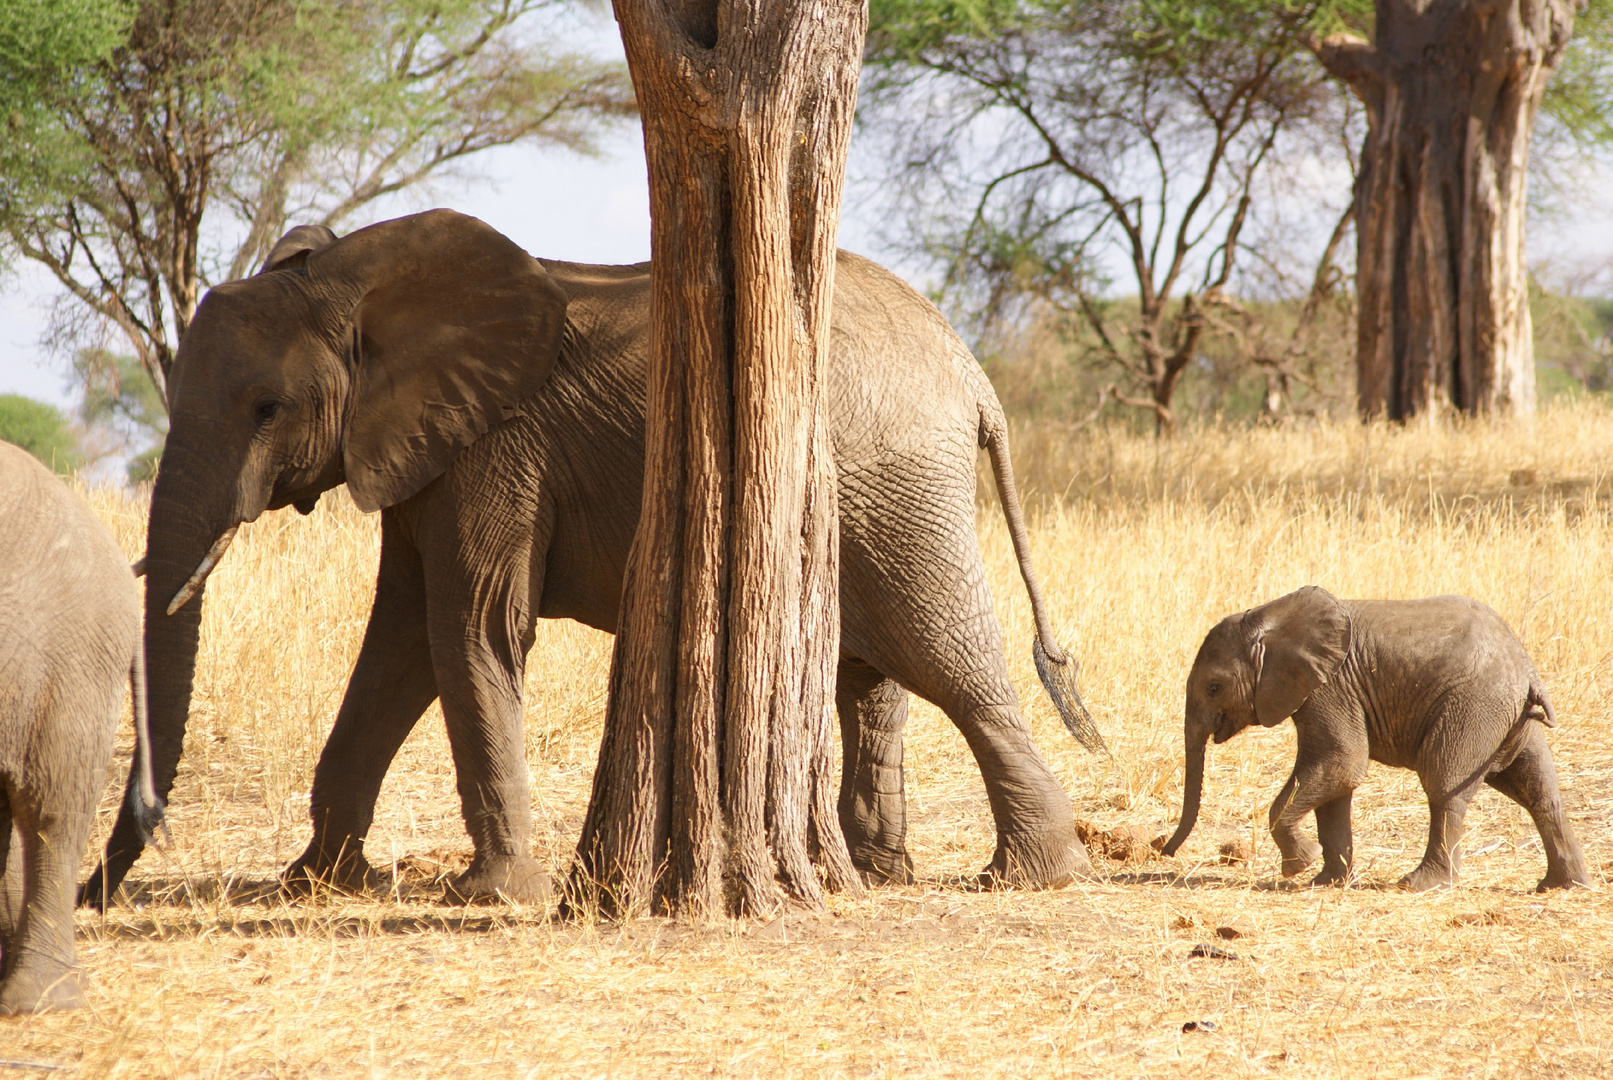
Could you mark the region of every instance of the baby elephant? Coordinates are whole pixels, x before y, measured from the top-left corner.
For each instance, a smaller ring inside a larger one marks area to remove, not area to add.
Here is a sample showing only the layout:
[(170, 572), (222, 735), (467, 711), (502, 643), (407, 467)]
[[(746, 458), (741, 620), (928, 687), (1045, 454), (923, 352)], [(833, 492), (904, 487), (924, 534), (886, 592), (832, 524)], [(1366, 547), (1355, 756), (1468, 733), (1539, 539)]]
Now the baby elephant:
[[(1273, 727), (1292, 715), (1298, 734), (1297, 764), (1270, 811), (1270, 829), (1281, 853), (1283, 876), (1294, 876), (1323, 856), (1315, 885), (1344, 884), (1352, 864), (1351, 798), (1372, 760), (1417, 771), (1430, 804), (1431, 822), (1424, 860), (1400, 884), (1416, 891), (1449, 885), (1456, 879), (1463, 819), (1469, 801), (1483, 781), (1528, 810), (1542, 838), (1548, 870), (1538, 889), (1590, 884), (1581, 850), (1562, 808), (1554, 766), (1542, 732), (1556, 721), (1537, 672), (1518, 639), (1492, 608), (1456, 595), (1409, 601), (1342, 601), (1313, 585), (1221, 621), (1205, 638), (1188, 679), (1185, 711), (1186, 785), (1181, 823), (1163, 850), (1173, 856), (1194, 827), (1201, 798), (1206, 741), (1221, 743), (1252, 723)], [(1299, 834), (1299, 823), (1314, 809), (1321, 846)]]
[(0, 878), (0, 1015), (76, 1006), (82, 998), (74, 971), (73, 917), (77, 871), (109, 764), (125, 679), (133, 680), (137, 737), (137, 810), (147, 832), (159, 813), (151, 785), (138, 651), (140, 610), (135, 579), (111, 535), (66, 486), (24, 451), (0, 441)]

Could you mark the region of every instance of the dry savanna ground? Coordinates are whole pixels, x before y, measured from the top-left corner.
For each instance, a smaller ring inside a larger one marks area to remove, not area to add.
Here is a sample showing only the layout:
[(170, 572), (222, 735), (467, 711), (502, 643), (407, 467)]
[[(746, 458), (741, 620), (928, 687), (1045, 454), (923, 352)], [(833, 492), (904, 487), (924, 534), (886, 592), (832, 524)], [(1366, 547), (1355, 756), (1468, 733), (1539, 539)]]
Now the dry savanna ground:
[[(170, 814), (171, 842), (136, 865), (133, 901), (78, 921), (91, 1007), (83, 1013), (0, 1021), (0, 1060), (59, 1065), (75, 1076), (979, 1075), (1580, 1076), (1613, 1074), (1613, 889), (1535, 896), (1544, 860), (1527, 816), (1492, 791), (1471, 809), (1460, 888), (1412, 896), (1389, 887), (1422, 853), (1427, 811), (1412, 775), (1376, 767), (1356, 799), (1358, 886), (1317, 892), (1283, 883), (1262, 821), (1293, 757), (1291, 724), (1213, 748), (1201, 827), (1174, 861), (1116, 845), (1098, 880), (1044, 893), (976, 893), (960, 884), (992, 851), (989, 817), (978, 774), (951, 724), (927, 705), (915, 708), (908, 739), (911, 845), (923, 880), (767, 923), (637, 920), (624, 926), (556, 921), (549, 909), (443, 907), (434, 881), (468, 856), (440, 716), (430, 712), (406, 745), (387, 783), (368, 852), (397, 881), (391, 895), (285, 904), (264, 888), (307, 840), (306, 791), (367, 619), (377, 552), (377, 521), (330, 497), (308, 519), (278, 512), (245, 529), (209, 587), (193, 722)], [(1017, 683), (1043, 751), (1095, 831), (1145, 838), (1168, 830), (1180, 805), (1182, 681), (1201, 636), (1218, 617), (1310, 582), (1360, 598), (1466, 593), (1494, 605), (1521, 635), (1542, 670), (1562, 721), (1551, 737), (1569, 808), (1598, 882), (1613, 874), (1613, 757), (1606, 740), (1613, 697), (1613, 580), (1608, 571), (1613, 412), (1579, 404), (1553, 408), (1531, 422), (1388, 429), (1342, 425), (1185, 433), (1166, 443), (1113, 430), (1021, 430), (1015, 452), (1035, 509), (1034, 548), (1060, 634), (1084, 659), (1083, 690), (1113, 750), (1112, 760), (1084, 754), (1061, 729), (1031, 670), (1029, 611), (992, 498), (983, 499), (979, 526)], [(545, 623), (528, 662), (526, 721), (538, 855), (562, 871), (579, 830), (601, 725), (610, 639), (571, 624)], [(87, 493), (132, 555), (141, 549), (142, 503), (108, 492)], [(109, 777), (102, 832), (114, 807), (123, 758)], [(1247, 859), (1223, 860), (1222, 845), (1243, 846)]]

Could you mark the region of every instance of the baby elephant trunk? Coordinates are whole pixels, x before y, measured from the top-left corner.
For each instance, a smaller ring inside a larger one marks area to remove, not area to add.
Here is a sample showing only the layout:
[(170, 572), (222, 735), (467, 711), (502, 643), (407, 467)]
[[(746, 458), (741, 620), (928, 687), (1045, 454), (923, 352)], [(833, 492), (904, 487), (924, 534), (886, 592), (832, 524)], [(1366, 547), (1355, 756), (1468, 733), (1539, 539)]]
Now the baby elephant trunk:
[(1205, 739), (1195, 743), (1190, 737), (1186, 745), (1185, 788), (1182, 813), (1178, 827), (1162, 850), (1164, 855), (1173, 857), (1195, 827), (1200, 806), (1205, 758)]

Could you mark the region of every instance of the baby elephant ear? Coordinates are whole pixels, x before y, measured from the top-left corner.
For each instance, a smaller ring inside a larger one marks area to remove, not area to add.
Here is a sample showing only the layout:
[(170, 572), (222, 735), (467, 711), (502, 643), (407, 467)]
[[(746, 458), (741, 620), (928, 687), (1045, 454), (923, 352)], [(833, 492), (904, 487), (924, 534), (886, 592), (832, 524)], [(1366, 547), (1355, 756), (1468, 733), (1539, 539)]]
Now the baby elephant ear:
[(569, 299), (541, 264), (512, 241), (476, 218), (441, 209), (376, 224), (352, 233), (310, 254), (306, 266), (312, 290), (350, 305), (351, 387), (344, 434), (344, 469), (349, 492), (361, 510), (371, 511), (398, 504), (443, 473), (462, 449), (517, 412), (518, 404), (542, 387), (558, 359)]
[(266, 257), (257, 274), (262, 274), (283, 269), (293, 269), (304, 265), (309, 254), (335, 241), (338, 237), (331, 229), (323, 225), (299, 225), (288, 231), (275, 245)]
[(1300, 709), (1309, 696), (1332, 677), (1341, 665), (1350, 645), (1351, 629), (1349, 614), (1337, 599), (1321, 587), (1307, 586), (1244, 614), (1245, 625), (1252, 628), (1257, 677), (1254, 702), (1257, 722), (1265, 726), (1276, 726)]

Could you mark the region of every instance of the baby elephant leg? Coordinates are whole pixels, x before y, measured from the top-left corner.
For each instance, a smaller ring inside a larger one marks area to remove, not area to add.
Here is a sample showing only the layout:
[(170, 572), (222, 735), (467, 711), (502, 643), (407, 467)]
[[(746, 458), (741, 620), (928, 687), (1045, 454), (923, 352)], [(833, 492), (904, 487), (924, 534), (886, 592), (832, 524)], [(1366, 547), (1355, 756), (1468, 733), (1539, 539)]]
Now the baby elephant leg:
[(1348, 791), (1315, 808), (1317, 828), (1324, 861), (1322, 870), (1310, 884), (1317, 886), (1347, 884), (1353, 862), (1353, 834), (1351, 818), (1353, 791)]
[(1418, 866), (1401, 880), (1400, 885), (1412, 891), (1425, 891), (1454, 885), (1459, 870), (1460, 848), (1466, 809), (1477, 787), (1476, 781), (1445, 796), (1429, 790), (1430, 829), (1424, 858)]
[(1541, 891), (1551, 888), (1591, 885), (1582, 850), (1563, 810), (1553, 761), (1540, 724), (1528, 722), (1518, 754), (1506, 768), (1486, 777), (1487, 783), (1513, 800), (1528, 811), (1538, 830), (1547, 859), (1547, 873), (1536, 888)]
[(1320, 845), (1300, 832), (1298, 827), (1307, 812), (1313, 809), (1314, 803), (1302, 799), (1297, 769), (1290, 776), (1271, 807), (1269, 814), (1270, 831), (1282, 857), (1281, 871), (1284, 878), (1296, 876), (1317, 860), (1321, 853)]
[[(1365, 775), (1368, 763), (1368, 748), (1365, 734), (1351, 724), (1335, 722), (1331, 716), (1308, 715), (1303, 723), (1296, 714), (1298, 751), (1295, 769), (1271, 808), (1269, 819), (1272, 835), (1281, 853), (1283, 877), (1294, 877), (1322, 856), (1325, 864), (1313, 885), (1343, 884), (1347, 880), (1352, 858), (1351, 806), (1353, 789)], [(1298, 829), (1306, 815), (1315, 810), (1320, 844), (1303, 835)]]

